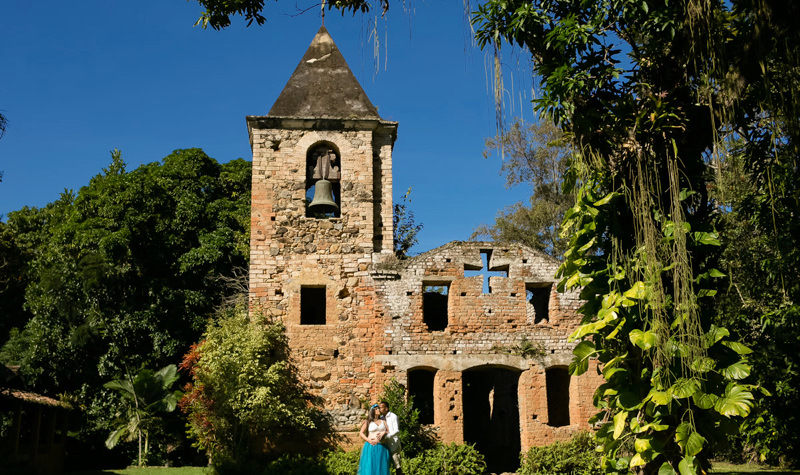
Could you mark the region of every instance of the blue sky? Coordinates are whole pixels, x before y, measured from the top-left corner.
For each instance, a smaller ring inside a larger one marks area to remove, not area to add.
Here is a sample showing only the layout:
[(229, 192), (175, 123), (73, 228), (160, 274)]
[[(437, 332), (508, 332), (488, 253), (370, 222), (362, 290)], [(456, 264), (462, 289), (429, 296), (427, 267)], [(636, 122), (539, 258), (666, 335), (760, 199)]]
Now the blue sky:
[[(0, 143), (0, 169), (5, 173), (0, 188), (0, 215), (27, 206), (39, 207), (55, 200), (64, 189), (78, 189), (110, 162), (110, 150), (120, 148), (129, 169), (161, 159), (175, 149), (198, 147), (222, 163), (237, 158), (251, 159), (245, 115), (266, 115), (321, 25), (318, 8), (298, 16), (295, 1), (266, 2), (267, 25), (248, 27), (240, 17), (225, 31), (192, 27), (202, 9), (196, 2), (137, 0), (26, 1), (12, 0), (0, 4), (0, 107), (10, 123)], [(369, 18), (328, 12), (325, 24), (361, 84), (383, 118), (400, 122), (394, 154), (394, 196), (396, 201), (412, 186), (412, 211), (424, 226), (416, 252), (422, 252), (456, 239), (466, 240), (475, 226), (492, 220), (499, 209), (529, 196), (528, 188), (505, 190), (498, 157), (483, 159), (484, 139), (496, 131), (487, 55), (471, 45), (469, 26), (464, 17), (462, 1), (410, 1), (414, 11), (405, 14), (397, 1), (384, 20), (377, 23), (381, 44), (380, 69), (376, 72)], [(529, 91), (507, 79), (508, 97), (514, 97), (510, 112), (531, 118)]]

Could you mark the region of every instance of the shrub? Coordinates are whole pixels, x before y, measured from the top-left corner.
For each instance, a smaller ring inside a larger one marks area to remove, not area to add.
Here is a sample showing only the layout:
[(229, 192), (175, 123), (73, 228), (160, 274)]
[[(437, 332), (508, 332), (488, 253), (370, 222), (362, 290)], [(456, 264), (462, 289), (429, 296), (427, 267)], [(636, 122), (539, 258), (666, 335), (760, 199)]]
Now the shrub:
[(360, 458), (361, 448), (356, 448), (346, 452), (341, 449), (336, 449), (327, 451), (323, 454), (323, 458), (327, 474), (332, 475), (353, 475), (357, 471)]
[(453, 443), (448, 445), (438, 443), (434, 448), (427, 450), (415, 458), (402, 460), (402, 468), (405, 475), (480, 475), (485, 472), (486, 466), (483, 455), (472, 445), (461, 445)]
[(599, 457), (596, 451), (593, 436), (588, 432), (584, 431), (575, 435), (569, 441), (556, 443), (541, 447), (532, 447), (528, 452), (521, 455), (521, 466), (518, 475), (549, 475), (554, 474), (577, 475), (598, 475), (602, 473), (599, 463)]
[[(298, 440), (309, 441), (308, 450), (313, 450), (329, 432), (328, 421), (320, 410), (310, 403), (315, 401), (301, 382), (288, 356), (287, 340), (282, 322), (266, 320), (254, 322), (249, 319), (247, 304), (243, 303), (230, 308), (223, 308), (215, 321), (210, 322), (204, 335), (205, 341), (193, 346), (180, 367), (189, 371), (193, 381), (186, 387), (186, 394), (179, 404), (188, 417), (188, 433), (195, 441), (196, 446), (207, 452), (215, 466), (235, 466), (251, 463), (254, 458), (276, 456), (285, 450), (286, 445)], [(271, 453), (263, 454), (264, 447)]]
[(281, 455), (278, 459), (268, 463), (262, 475), (325, 475), (330, 472), (326, 471), (325, 463), (317, 456), (312, 456), (294, 453), (289, 453)]
[(391, 411), (398, 416), (399, 436), (403, 458), (413, 458), (427, 450), (436, 447), (436, 438), (433, 431), (430, 427), (422, 425), (419, 421), (419, 411), (413, 407), (413, 397), (406, 398), (406, 388), (393, 379), (384, 385), (384, 390), (380, 400), (387, 402)]

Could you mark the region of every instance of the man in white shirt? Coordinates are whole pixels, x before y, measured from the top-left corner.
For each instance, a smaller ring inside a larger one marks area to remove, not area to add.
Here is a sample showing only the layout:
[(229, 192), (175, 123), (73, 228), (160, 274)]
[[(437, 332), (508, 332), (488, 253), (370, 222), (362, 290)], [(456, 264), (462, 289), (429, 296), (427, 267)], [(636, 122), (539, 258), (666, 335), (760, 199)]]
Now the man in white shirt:
[(393, 413), (389, 411), (389, 404), (385, 401), (381, 401), (379, 407), (381, 415), (385, 419), (388, 431), (384, 438), (385, 444), (389, 450), (397, 475), (402, 475), (400, 459), (400, 449), (398, 417)]

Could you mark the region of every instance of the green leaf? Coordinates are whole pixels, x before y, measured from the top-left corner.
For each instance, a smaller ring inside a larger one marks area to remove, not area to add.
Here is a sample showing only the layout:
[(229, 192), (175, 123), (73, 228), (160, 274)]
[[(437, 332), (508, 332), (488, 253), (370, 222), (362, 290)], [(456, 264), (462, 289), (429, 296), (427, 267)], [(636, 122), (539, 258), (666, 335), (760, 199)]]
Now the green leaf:
[(644, 331), (637, 329), (630, 331), (629, 338), (631, 343), (639, 347), (643, 350), (648, 350), (656, 346), (657, 342), (657, 338), (655, 333), (651, 331), (644, 332)]
[(612, 199), (620, 195), (620, 193), (616, 192), (612, 192), (610, 193), (609, 193), (601, 199), (595, 202), (594, 201), (594, 206), (597, 207), (602, 206), (609, 203)]
[(647, 460), (639, 453), (636, 453), (631, 459), (629, 465), (630, 469), (638, 466), (642, 466), (647, 464)]
[(586, 372), (588, 368), (589, 359), (596, 354), (595, 346), (590, 340), (583, 340), (573, 350), (574, 357), (569, 366), (569, 372), (573, 375), (580, 375)]
[(726, 274), (722, 273), (722, 272), (715, 268), (713, 268), (708, 271), (708, 273), (710, 277), (717, 278), (726, 277)]
[(719, 372), (727, 379), (740, 380), (745, 378), (750, 375), (751, 367), (743, 361), (739, 361), (724, 368)]
[(630, 289), (626, 290), (623, 294), (623, 296), (630, 299), (634, 299), (639, 300), (645, 298), (646, 294), (646, 287), (643, 281), (636, 281)]
[(672, 467), (668, 462), (664, 462), (659, 469), (658, 474), (656, 475), (675, 475), (676, 473)]
[(634, 443), (634, 448), (637, 453), (641, 453), (652, 449), (651, 442), (649, 438), (637, 438)]
[(675, 431), (675, 439), (681, 449), (685, 450), (688, 439), (690, 435), (694, 430), (693, 426), (688, 422), (681, 422), (678, 426)]
[(712, 346), (723, 338), (730, 335), (729, 331), (723, 327), (718, 327), (712, 324), (709, 331), (703, 335), (704, 345), (706, 349)]
[(748, 415), (752, 406), (753, 396), (751, 392), (747, 391), (744, 386), (734, 383), (730, 383), (726, 388), (725, 395), (721, 396), (715, 403), (714, 408), (717, 412), (727, 417), (738, 416), (744, 417)]
[(707, 410), (713, 408), (716, 402), (720, 398), (717, 395), (704, 393), (697, 391), (692, 396), (694, 403), (701, 409)]
[(698, 232), (693, 233), (695, 242), (704, 245), (709, 245), (720, 246), (721, 244), (718, 238), (718, 233)]
[(619, 406), (628, 411), (637, 409), (642, 406), (643, 400), (636, 391), (629, 389), (625, 389), (620, 391), (617, 400)]
[(668, 391), (658, 391), (652, 388), (648, 395), (649, 399), (657, 406), (661, 406), (666, 405), (672, 400), (672, 397)]
[(689, 436), (686, 442), (686, 446), (685, 450), (687, 455), (694, 456), (701, 452), (706, 440), (705, 438), (701, 436), (698, 432), (694, 431)]
[(751, 349), (741, 343), (732, 341), (723, 341), (722, 344), (730, 348), (737, 353), (741, 355), (744, 355), (752, 353)]
[(683, 458), (679, 464), (679, 469), (680, 475), (697, 475), (695, 467), (695, 460), (693, 456), (688, 456)]
[(700, 374), (705, 373), (714, 369), (716, 365), (715, 359), (705, 356), (695, 358), (691, 363), (690, 366), (693, 371)]
[(627, 411), (621, 411), (615, 415), (613, 419), (614, 423), (614, 427), (613, 438), (614, 440), (619, 439), (623, 432), (625, 428), (625, 424), (627, 419), (628, 413)]
[(693, 378), (679, 378), (669, 389), (669, 391), (675, 398), (680, 399), (691, 397), (700, 387), (699, 381)]

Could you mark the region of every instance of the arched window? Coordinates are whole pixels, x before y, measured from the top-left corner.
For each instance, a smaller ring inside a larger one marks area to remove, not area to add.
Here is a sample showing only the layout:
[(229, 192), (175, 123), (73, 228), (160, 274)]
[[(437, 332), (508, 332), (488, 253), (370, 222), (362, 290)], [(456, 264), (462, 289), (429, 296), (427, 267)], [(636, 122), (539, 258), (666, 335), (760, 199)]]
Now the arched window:
[(408, 371), (408, 388), (409, 396), (413, 397), (414, 403), (414, 407), (419, 410), (419, 422), (423, 424), (434, 424), (434, 398), (433, 394), (434, 388), (434, 381), (436, 370), (422, 369), (417, 369), (412, 369)]
[(334, 145), (328, 142), (320, 142), (308, 149), (306, 164), (306, 216), (319, 219), (335, 218), (341, 216), (341, 187), (340, 183), (341, 173), (341, 162), (338, 150)]

